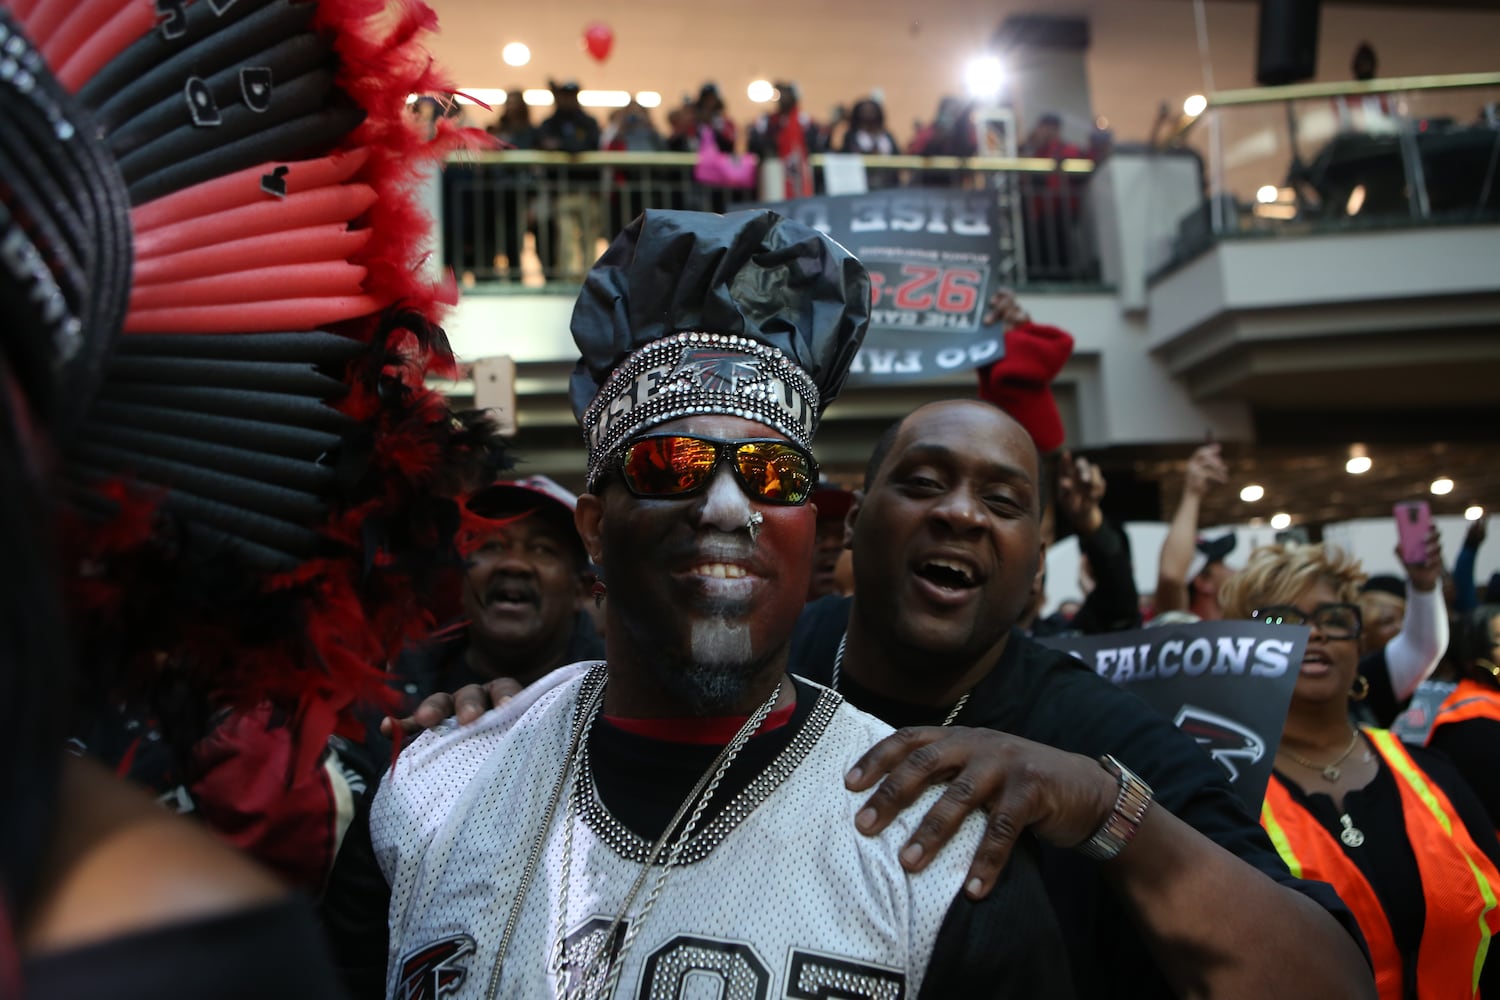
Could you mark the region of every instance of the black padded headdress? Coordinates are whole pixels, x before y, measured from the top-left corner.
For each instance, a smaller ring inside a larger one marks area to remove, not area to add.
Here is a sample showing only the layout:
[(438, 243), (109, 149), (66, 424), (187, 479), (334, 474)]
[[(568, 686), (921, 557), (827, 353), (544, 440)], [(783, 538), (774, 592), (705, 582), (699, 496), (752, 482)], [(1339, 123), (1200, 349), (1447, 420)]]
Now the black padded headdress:
[(163, 667), (227, 704), (270, 699), (297, 713), (306, 755), (319, 753), (336, 714), (356, 698), (383, 695), (383, 664), (422, 623), (421, 575), (458, 523), (457, 505), (434, 494), (459, 491), (486, 443), (486, 427), (456, 419), (424, 378), (453, 368), (436, 320), (448, 295), (423, 273), (427, 224), (412, 187), (420, 163), (443, 152), (411, 127), (404, 109), (409, 93), (440, 89), (430, 58), (415, 39), (436, 20), (422, 3), (344, 0), (0, 0), (0, 401), (36, 427), (40, 451), (54, 450), (67, 504), (71, 596), (81, 619), (108, 632), (110, 665), (148, 686)]
[(629, 438), (661, 423), (696, 412), (728, 413), (763, 422), (807, 447), (824, 410), (836, 398), (865, 334), (870, 314), (870, 280), (864, 267), (844, 247), (810, 227), (763, 209), (727, 214), (647, 210), (618, 236), (587, 276), (570, 325), (582, 356), (570, 381), (571, 404), (582, 425), (589, 452), (588, 489), (593, 489), (610, 459)]

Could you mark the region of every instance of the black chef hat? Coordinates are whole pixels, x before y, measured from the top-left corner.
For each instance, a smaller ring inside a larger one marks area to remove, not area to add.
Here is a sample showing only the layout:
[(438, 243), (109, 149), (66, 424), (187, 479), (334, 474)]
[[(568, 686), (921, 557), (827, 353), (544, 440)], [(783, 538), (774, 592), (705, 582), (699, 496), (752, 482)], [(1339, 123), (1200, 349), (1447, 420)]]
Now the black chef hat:
[(766, 209), (726, 214), (649, 210), (628, 225), (588, 274), (570, 325), (582, 356), (570, 381), (570, 398), (589, 450), (587, 487), (592, 490), (608, 461), (628, 439), (656, 425), (694, 413), (723, 413), (760, 421), (807, 448), (823, 411), (835, 399), (866, 332), (870, 313), (870, 282), (865, 268), (848, 251), (822, 233)]

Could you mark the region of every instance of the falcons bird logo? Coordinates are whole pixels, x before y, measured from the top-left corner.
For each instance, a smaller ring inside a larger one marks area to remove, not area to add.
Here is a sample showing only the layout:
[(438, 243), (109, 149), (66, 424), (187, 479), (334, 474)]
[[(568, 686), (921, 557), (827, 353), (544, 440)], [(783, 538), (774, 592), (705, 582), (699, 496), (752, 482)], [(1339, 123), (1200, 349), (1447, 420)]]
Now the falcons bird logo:
[(1265, 754), (1265, 743), (1259, 735), (1231, 719), (1192, 705), (1183, 705), (1175, 719), (1175, 725), (1194, 739), (1226, 772), (1231, 782), (1238, 780), (1240, 771), (1236, 759), (1247, 765), (1258, 762)]
[(747, 385), (762, 381), (766, 378), (756, 359), (747, 358), (743, 353), (727, 351), (691, 351), (683, 356), (668, 377), (668, 381), (682, 380), (694, 383), (704, 390), (727, 393), (732, 393)]
[(467, 935), (455, 935), (424, 946), (402, 959), (401, 976), (394, 996), (400, 1000), (438, 1000), (457, 991), (467, 976), (467, 966), (457, 964), (458, 960), (474, 952), (476, 948), (475, 940)]

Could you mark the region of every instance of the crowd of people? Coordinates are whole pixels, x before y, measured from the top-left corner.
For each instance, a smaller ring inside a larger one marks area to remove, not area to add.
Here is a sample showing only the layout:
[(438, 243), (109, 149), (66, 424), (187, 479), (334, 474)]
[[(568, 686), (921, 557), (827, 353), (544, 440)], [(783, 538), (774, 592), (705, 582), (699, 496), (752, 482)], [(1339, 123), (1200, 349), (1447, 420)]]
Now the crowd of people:
[[(1481, 521), (1448, 572), (1435, 532), (1397, 580), (1372, 579), (1332, 545), (1290, 541), (1258, 549), (1237, 573), (1224, 563), (1233, 538), (1199, 539), (1201, 498), (1227, 478), (1216, 445), (1195, 452), (1161, 553), (1157, 594), (1143, 606), (1100, 467), (1069, 451), (1046, 386), (1015, 375), (1014, 358), (1066, 355), (1072, 340), (998, 293), (983, 321), (1004, 331), (1008, 356), (980, 371), (977, 393), (919, 407), (874, 439), (860, 484), (821, 482), (814, 441), (870, 326), (871, 278), (855, 256), (822, 233), (773, 211), (643, 211), (589, 269), (570, 322), (580, 357), (567, 389), (582, 437), (583, 491), (501, 472), (524, 460), (525, 439), (503, 446), (481, 415), (454, 413), (424, 382), (451, 362), (434, 323), (443, 289), (418, 280), (423, 234), (409, 225), (414, 149), (441, 156), (452, 127), (426, 141), (400, 111), (403, 94), (439, 85), (406, 31), (378, 29), (341, 5), (269, 5), (239, 19), (208, 3), (132, 33), (105, 16), (95, 37), (40, 8), (0, 7), (0, 37), (25, 74), (0, 74), (0, 304), (0, 506), (5, 575), (0, 680), (16, 733), (0, 774), (0, 997), (395, 997), (826, 996), (1447, 998), (1499, 991), (1500, 861), (1493, 757), (1500, 709), (1500, 588), (1474, 585)], [(1307, 637), (1260, 809), (1174, 720), (1037, 637), (1219, 619)], [(1077, 535), (1095, 586), (1070, 614), (1041, 616), (1046, 548), (1067, 531)], [(1386, 726), (1437, 671), (1456, 683), (1427, 728), (1430, 746), (1404, 746)], [(599, 141), (588, 115), (566, 100), (535, 132), (539, 149)], [(312, 50), (339, 68), (285, 108), (267, 92)], [(747, 138), (783, 153), (813, 132), (792, 101)], [(257, 43), (274, 19), (291, 44), (268, 54)]]
[[(919, 125), (904, 144), (891, 130), (879, 96), (858, 98), (823, 122), (805, 109), (795, 83), (777, 83), (773, 105), (742, 128), (729, 113), (719, 88), (712, 81), (667, 113), (664, 129), (653, 123), (652, 111), (633, 100), (598, 117), (580, 106), (578, 81), (549, 81), (553, 104), (539, 112), (526, 103), (521, 89), (512, 88), (491, 122), (472, 105), (447, 104), (426, 96), (413, 103), (413, 114), (429, 129), (444, 112), (486, 130), (505, 149), (574, 153), (595, 151), (691, 153), (699, 158), (691, 174), (656, 174), (650, 168), (620, 165), (607, 168), (561, 165), (449, 164), (444, 211), (445, 263), (476, 280), (523, 281), (523, 249), (529, 233), (543, 277), (578, 280), (596, 254), (595, 243), (615, 233), (644, 208), (694, 208), (722, 212), (733, 205), (766, 197), (800, 198), (821, 192), (810, 158), (816, 154), (841, 153), (873, 158), (901, 154), (968, 157), (1009, 147), (1000, 139), (986, 145), (974, 102), (944, 97), (930, 123)], [(1037, 280), (1070, 279), (1082, 264), (1075, 228), (1082, 215), (1083, 181), (1076, 175), (1053, 173), (1025, 177), (1019, 194), (1025, 202), (1028, 266)], [(1020, 156), (1054, 160), (1104, 158), (1108, 142), (1075, 143), (1064, 140), (1060, 116), (1043, 112), (1015, 148)], [(865, 160), (865, 186), (873, 191), (908, 183), (931, 187), (959, 187), (967, 183), (963, 174), (946, 168), (913, 172), (882, 166), (877, 158)], [(762, 176), (769, 160), (778, 165), (771, 181)]]
[[(540, 130), (582, 120), (575, 100), (580, 87), (576, 81), (548, 81), (554, 100), (552, 111), (533, 125), (531, 108), (523, 101), (521, 88), (506, 90), (506, 101), (493, 121), (484, 123), (486, 130), (512, 148), (575, 152), (584, 150), (697, 152), (709, 137), (723, 153), (748, 152), (763, 157), (782, 157), (782, 127), (793, 124), (807, 153), (839, 152), (878, 156), (896, 154), (974, 156), (981, 150), (975, 100), (942, 97), (931, 121), (914, 123), (911, 135), (904, 142), (893, 132), (879, 94), (863, 96), (834, 108), (825, 121), (805, 110), (796, 83), (775, 83), (772, 108), (753, 117), (744, 133), (729, 112), (717, 83), (706, 81), (696, 96), (685, 96), (678, 105), (666, 109), (662, 128), (654, 123), (651, 110), (633, 99), (626, 105), (603, 112), (603, 122), (584, 112), (593, 129), (579, 134), (577, 142), (547, 143)], [(1088, 148), (1062, 143), (1056, 136), (1062, 121), (1056, 114), (1043, 113), (1020, 145), (1031, 155), (1060, 158), (1090, 156)], [(442, 112), (435, 100), (421, 109), (428, 117)], [(479, 124), (484, 116), (471, 110), (466, 113)]]

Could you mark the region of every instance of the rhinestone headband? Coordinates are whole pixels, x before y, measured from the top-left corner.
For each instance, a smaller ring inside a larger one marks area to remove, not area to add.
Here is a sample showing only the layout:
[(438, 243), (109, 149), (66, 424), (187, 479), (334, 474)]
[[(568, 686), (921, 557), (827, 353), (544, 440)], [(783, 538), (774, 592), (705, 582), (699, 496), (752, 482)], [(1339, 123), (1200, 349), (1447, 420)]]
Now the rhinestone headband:
[(819, 392), (806, 372), (774, 347), (741, 336), (685, 331), (652, 342), (635, 351), (610, 375), (583, 415), (583, 432), (589, 453), (586, 487), (591, 492), (618, 451), (632, 437), (659, 424), (693, 414), (724, 414), (760, 422), (782, 433), (809, 451), (818, 420)]

